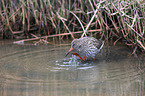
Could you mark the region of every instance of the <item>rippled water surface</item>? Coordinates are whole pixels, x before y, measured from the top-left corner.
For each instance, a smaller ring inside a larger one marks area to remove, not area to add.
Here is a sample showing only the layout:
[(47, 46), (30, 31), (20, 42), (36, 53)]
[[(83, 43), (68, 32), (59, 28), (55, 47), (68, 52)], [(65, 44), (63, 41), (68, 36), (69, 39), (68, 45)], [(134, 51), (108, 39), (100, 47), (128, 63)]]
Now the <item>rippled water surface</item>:
[(137, 56), (139, 57), (130, 56), (130, 52), (131, 52), (128, 48), (119, 46), (105, 46), (101, 52), (96, 60), (92, 61), (83, 62), (79, 60), (74, 56), (70, 54), (68, 57), (64, 57), (67, 51), (69, 50), (70, 46), (65, 46), (64, 44), (38, 45), (37, 46), (31, 45), (13, 45), (10, 41), (4, 42), (1, 41), (0, 44), (0, 96), (144, 96), (145, 92), (145, 55)]

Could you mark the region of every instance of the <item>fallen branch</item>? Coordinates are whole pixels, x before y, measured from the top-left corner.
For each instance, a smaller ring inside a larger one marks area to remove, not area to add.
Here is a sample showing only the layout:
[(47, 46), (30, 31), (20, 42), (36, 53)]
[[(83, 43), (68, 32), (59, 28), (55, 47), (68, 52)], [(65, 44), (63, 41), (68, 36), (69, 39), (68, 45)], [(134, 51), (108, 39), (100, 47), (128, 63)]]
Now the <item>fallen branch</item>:
[[(24, 44), (25, 41), (31, 41), (40, 39), (45, 38), (54, 37), (61, 36), (74, 34), (83, 33), (83, 31), (76, 31), (78, 32), (65, 33), (52, 35), (46, 36), (38, 37), (35, 35), (36, 38), (25, 39), (17, 41), (12, 42), (15, 44)], [(88, 32), (91, 32), (102, 31), (102, 29), (97, 29), (93, 30), (88, 30)], [(32, 34), (31, 33), (31, 35), (32, 35)]]

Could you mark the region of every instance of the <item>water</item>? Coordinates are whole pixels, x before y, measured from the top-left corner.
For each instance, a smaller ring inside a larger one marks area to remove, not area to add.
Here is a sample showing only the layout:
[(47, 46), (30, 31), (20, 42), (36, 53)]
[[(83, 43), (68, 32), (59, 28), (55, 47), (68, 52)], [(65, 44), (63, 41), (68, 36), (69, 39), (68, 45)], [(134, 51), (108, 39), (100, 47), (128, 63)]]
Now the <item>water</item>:
[(40, 45), (36, 46), (32, 45), (13, 45), (10, 41), (4, 42), (1, 41), (0, 50), (0, 96), (144, 96), (145, 92), (145, 55), (141, 55), (137, 57), (130, 56), (130, 52), (131, 52), (128, 48), (120, 46), (105, 46), (102, 51), (98, 56), (98, 57), (95, 61), (91, 61), (83, 62), (79, 60), (74, 56), (69, 55), (68, 57), (64, 58), (65, 54), (69, 50), (70, 46), (64, 46), (63, 44), (47, 45)]

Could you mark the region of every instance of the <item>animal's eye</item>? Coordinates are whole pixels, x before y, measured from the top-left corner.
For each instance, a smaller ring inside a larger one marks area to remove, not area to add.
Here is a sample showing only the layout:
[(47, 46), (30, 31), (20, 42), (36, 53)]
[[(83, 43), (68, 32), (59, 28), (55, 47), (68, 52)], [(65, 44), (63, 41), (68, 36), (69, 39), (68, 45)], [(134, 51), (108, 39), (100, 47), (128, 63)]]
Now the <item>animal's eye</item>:
[(75, 44), (71, 45), (74, 46), (75, 46)]

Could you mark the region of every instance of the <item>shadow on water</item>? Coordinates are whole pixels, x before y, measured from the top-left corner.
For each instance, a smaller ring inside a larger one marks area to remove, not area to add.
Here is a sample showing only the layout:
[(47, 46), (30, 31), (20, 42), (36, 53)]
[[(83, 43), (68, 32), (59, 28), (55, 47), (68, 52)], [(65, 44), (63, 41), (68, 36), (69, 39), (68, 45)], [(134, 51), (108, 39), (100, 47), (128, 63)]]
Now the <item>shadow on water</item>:
[(69, 50), (70, 46), (52, 45), (43, 45), (39, 46), (27, 45), (14, 45), (5, 43), (0, 45), (0, 96), (143, 96), (145, 93), (145, 89), (144, 85), (145, 79), (145, 59), (143, 55), (138, 57), (129, 56), (130, 50), (125, 47), (119, 46), (109, 46), (108, 48), (106, 45), (98, 56), (96, 60), (92, 61), (83, 62), (76, 57), (77, 56), (70, 55), (64, 59), (65, 54)]

